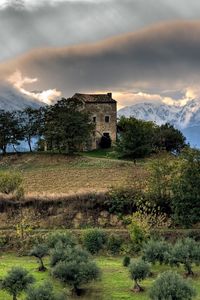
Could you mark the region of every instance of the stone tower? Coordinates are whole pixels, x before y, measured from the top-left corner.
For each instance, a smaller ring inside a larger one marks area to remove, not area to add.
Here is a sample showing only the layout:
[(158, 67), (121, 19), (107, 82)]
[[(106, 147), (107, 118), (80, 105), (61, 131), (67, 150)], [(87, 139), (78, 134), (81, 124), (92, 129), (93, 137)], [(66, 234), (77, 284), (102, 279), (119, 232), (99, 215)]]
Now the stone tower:
[(101, 138), (103, 135), (111, 138), (112, 143), (116, 142), (117, 126), (117, 102), (112, 97), (112, 93), (102, 94), (83, 94), (77, 93), (72, 97), (84, 102), (86, 111), (88, 111), (92, 119), (95, 124), (95, 130), (91, 139), (91, 143), (89, 148), (93, 150), (99, 148), (99, 145)]

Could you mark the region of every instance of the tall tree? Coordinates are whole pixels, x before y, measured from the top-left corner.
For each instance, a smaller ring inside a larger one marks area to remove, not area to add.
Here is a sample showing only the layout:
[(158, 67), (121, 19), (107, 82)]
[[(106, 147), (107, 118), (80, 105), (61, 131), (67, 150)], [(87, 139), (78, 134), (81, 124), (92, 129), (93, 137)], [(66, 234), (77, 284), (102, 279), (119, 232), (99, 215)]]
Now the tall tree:
[(0, 110), (0, 148), (4, 155), (6, 153), (8, 144), (12, 144), (15, 150), (15, 145), (19, 144), (19, 140), (23, 140), (23, 134), (17, 117), (17, 113), (15, 112), (10, 112), (2, 110)]
[(84, 104), (80, 100), (73, 98), (67, 99), (63, 98), (52, 106), (46, 108), (45, 119), (44, 137), (48, 145), (48, 148), (52, 150), (65, 151), (69, 153), (72, 153), (78, 149), (88, 141), (94, 126), (91, 121), (88, 113), (84, 109)]

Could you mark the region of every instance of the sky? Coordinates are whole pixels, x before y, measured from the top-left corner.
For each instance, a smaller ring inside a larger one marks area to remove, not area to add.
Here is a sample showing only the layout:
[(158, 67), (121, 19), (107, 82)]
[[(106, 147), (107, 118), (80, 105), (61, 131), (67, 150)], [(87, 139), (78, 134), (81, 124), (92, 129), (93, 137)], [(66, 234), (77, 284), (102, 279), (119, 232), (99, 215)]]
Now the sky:
[(196, 0), (58, 0), (0, 0), (0, 92), (6, 88), (14, 92), (16, 91), (40, 101), (52, 103), (60, 97), (71, 97), (75, 92), (92, 93), (102, 93), (113, 92), (113, 97), (119, 102), (119, 108), (139, 102), (152, 102), (165, 103), (171, 105), (183, 105), (192, 99), (200, 97), (200, 2)]

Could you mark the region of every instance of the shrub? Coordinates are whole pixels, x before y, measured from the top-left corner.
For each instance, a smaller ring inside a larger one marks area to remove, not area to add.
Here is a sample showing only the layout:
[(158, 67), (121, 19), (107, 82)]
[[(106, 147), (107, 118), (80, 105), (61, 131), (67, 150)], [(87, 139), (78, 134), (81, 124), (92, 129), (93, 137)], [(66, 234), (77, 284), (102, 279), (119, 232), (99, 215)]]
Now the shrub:
[(97, 253), (102, 249), (103, 249), (107, 241), (107, 237), (106, 233), (102, 230), (98, 229), (88, 229), (84, 234), (83, 239), (83, 243), (85, 247), (89, 252), (93, 254)]
[(133, 289), (133, 290), (137, 292), (143, 291), (143, 289), (139, 284), (139, 282), (143, 280), (149, 275), (150, 271), (149, 264), (148, 264), (144, 261), (142, 259), (138, 259), (138, 260), (131, 261), (130, 266), (129, 264), (129, 269), (132, 281), (133, 279), (135, 283)]
[(63, 233), (54, 233), (49, 235), (48, 238), (48, 244), (49, 248), (55, 248), (58, 243), (60, 247), (72, 247), (76, 245), (76, 242), (74, 238), (71, 233), (67, 232)]
[(100, 271), (96, 264), (89, 259), (89, 257), (85, 251), (80, 249), (77, 249), (73, 248), (69, 256), (66, 256), (64, 260), (60, 260), (55, 266), (53, 270), (53, 276), (66, 283), (73, 287), (73, 291), (77, 294), (79, 294), (79, 290), (80, 286), (98, 278), (99, 278), (100, 274)]
[(66, 299), (66, 296), (62, 295), (56, 295), (54, 291), (53, 292), (53, 287), (50, 282), (46, 282), (41, 285), (37, 286), (31, 286), (27, 291), (27, 293), (26, 300), (62, 300)]
[(123, 259), (123, 265), (124, 267), (128, 267), (130, 264), (130, 257), (129, 256), (125, 256)]
[(161, 264), (169, 262), (170, 252), (170, 248), (169, 243), (168, 243), (162, 239), (163, 240), (150, 240), (144, 245), (143, 250), (143, 258), (144, 260), (154, 264), (157, 262), (158, 262)]
[(171, 271), (167, 271), (160, 275), (156, 280), (151, 288), (150, 293), (150, 299), (155, 300), (164, 300), (168, 299), (179, 300), (192, 300), (196, 293), (189, 283), (189, 282), (185, 281), (180, 275)]
[(39, 244), (35, 246), (34, 246), (32, 250), (30, 251), (30, 255), (35, 257), (39, 259), (40, 262), (39, 271), (45, 271), (46, 269), (45, 265), (44, 267), (43, 259), (48, 253), (48, 246), (45, 244)]
[(20, 174), (18, 173), (14, 173), (2, 171), (0, 173), (0, 193), (7, 194), (12, 194), (17, 193), (17, 192), (20, 188), (22, 184), (22, 178)]
[(33, 276), (29, 274), (27, 270), (20, 267), (13, 267), (8, 273), (6, 277), (2, 280), (1, 287), (2, 289), (7, 291), (9, 294), (13, 296), (13, 300), (17, 300), (17, 296), (21, 294), (23, 291), (27, 289), (30, 284), (34, 282), (34, 280)]
[(136, 210), (136, 204), (139, 192), (135, 189), (127, 187), (120, 187), (116, 188), (111, 188), (109, 192), (108, 197), (105, 202), (106, 207), (110, 213), (114, 213), (120, 215), (122, 215), (130, 213)]
[(107, 248), (110, 253), (114, 255), (119, 254), (121, 248), (122, 242), (122, 241), (121, 237), (120, 237), (116, 235), (113, 234), (109, 236), (107, 244)]
[(183, 264), (186, 271), (186, 275), (188, 276), (193, 275), (192, 266), (194, 264), (199, 264), (200, 260), (200, 245), (195, 240), (188, 238), (185, 239), (177, 241), (173, 248), (171, 252), (171, 256), (170, 261), (172, 265), (176, 265), (178, 266), (181, 264)]

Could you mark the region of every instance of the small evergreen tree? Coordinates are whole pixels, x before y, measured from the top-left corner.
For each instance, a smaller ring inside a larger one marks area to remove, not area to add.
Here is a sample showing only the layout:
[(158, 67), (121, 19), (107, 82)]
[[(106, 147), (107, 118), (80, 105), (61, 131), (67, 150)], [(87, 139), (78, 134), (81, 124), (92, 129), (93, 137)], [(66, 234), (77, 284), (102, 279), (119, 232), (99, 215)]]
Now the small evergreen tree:
[(34, 279), (32, 275), (30, 275), (26, 269), (19, 267), (14, 267), (8, 272), (7, 276), (3, 279), (1, 284), (1, 288), (9, 293), (13, 298), (13, 300), (17, 300), (17, 297), (24, 291), (28, 288), (28, 286), (34, 282)]
[(36, 244), (30, 252), (30, 255), (35, 257), (40, 260), (40, 265), (38, 270), (41, 271), (46, 271), (46, 267), (44, 265), (43, 258), (48, 254), (48, 250), (49, 250), (47, 245), (45, 244), (38, 244), (37, 246)]
[(150, 299), (155, 300), (164, 300), (168, 299), (179, 300), (192, 300), (196, 294), (195, 290), (192, 288), (190, 284), (179, 275), (178, 274), (171, 271), (167, 271), (167, 272), (162, 273), (156, 280), (151, 288), (150, 293)]
[(149, 275), (150, 271), (149, 265), (144, 261), (141, 259), (137, 259), (139, 260), (134, 260), (130, 262), (129, 268), (131, 279), (135, 282), (133, 290), (137, 292), (139, 292), (143, 291), (143, 289), (139, 284), (139, 282), (143, 280)]

